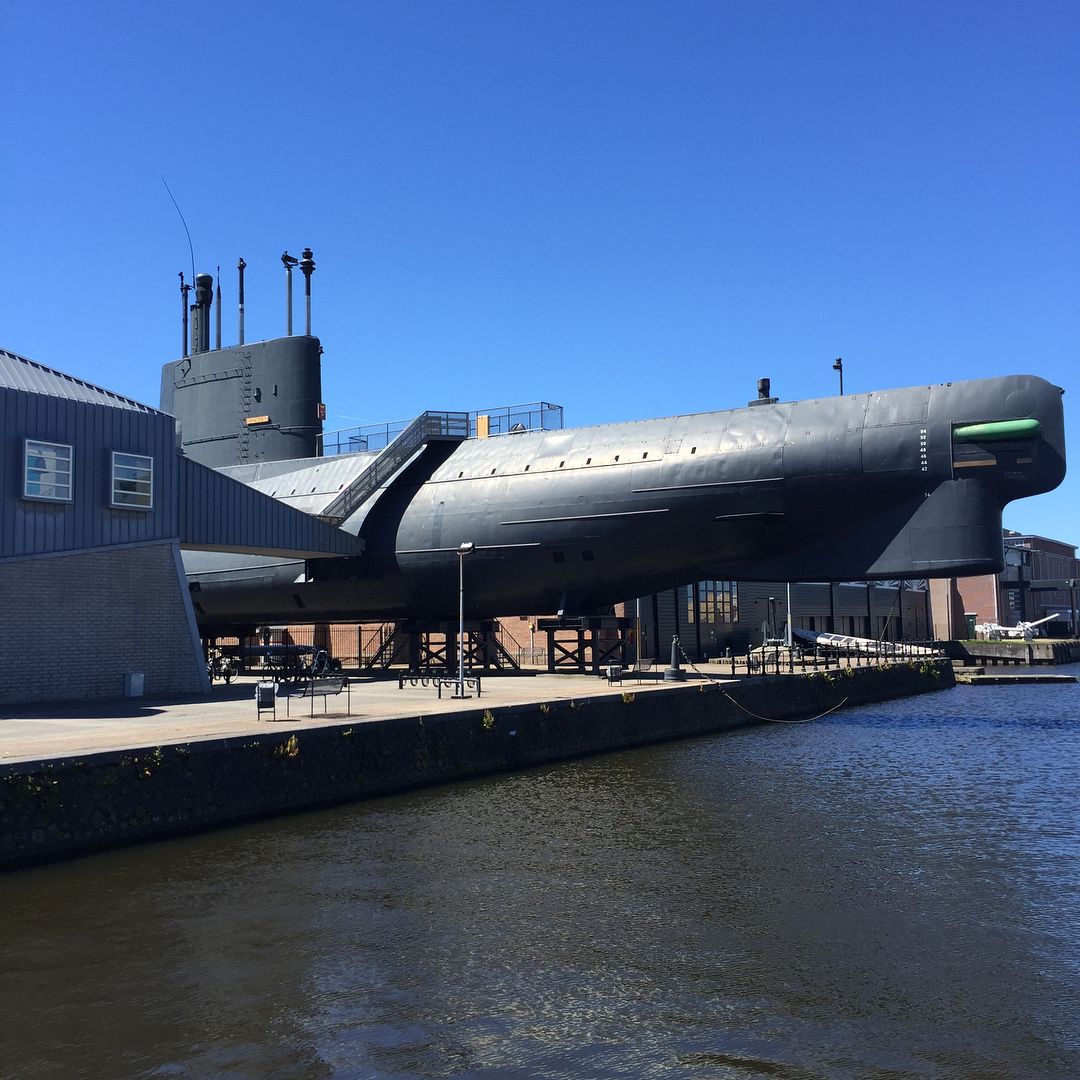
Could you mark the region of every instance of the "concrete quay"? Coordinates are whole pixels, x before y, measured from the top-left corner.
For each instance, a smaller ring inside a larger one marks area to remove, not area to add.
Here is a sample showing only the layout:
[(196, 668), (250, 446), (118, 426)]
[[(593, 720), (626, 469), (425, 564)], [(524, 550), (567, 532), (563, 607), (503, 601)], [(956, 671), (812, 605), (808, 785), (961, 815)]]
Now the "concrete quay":
[(943, 643), (946, 653), (954, 660), (966, 665), (1060, 665), (1080, 662), (1080, 641), (1044, 639), (1035, 638), (1031, 640), (1013, 639), (966, 641), (952, 641)]
[(290, 718), (258, 719), (252, 679), (217, 689), (211, 699), (176, 702), (128, 701), (120, 704), (3, 712), (0, 716), (0, 868), (71, 856), (128, 843), (158, 839), (270, 816), (584, 756), (766, 723), (808, 720), (840, 709), (954, 686), (952, 667), (947, 661), (924, 661), (816, 672), (670, 683), (628, 680), (614, 686), (595, 676), (565, 675), (490, 678), (480, 699), (438, 698), (431, 685), (398, 687), (396, 678), (357, 683), (352, 692), (352, 715), (346, 715), (344, 698), (328, 698), (326, 715), (318, 698), (311, 719), (306, 702), (294, 701)]
[(299, 731), (376, 722), (401, 717), (432, 716), (534, 703), (590, 699), (623, 692), (654, 693), (670, 685), (646, 678), (639, 685), (633, 676), (614, 686), (593, 675), (546, 675), (498, 676), (483, 679), (480, 698), (452, 699), (446, 691), (440, 699), (431, 685), (398, 687), (397, 677), (351, 678), (349, 693), (311, 701), (293, 699), (287, 707), (283, 696), (278, 698), (276, 716), (257, 712), (254, 693), (259, 676), (244, 676), (227, 685), (217, 683), (211, 695), (181, 699), (136, 699), (24, 708), (0, 706), (0, 764), (54, 760), (105, 752), (122, 752), (161, 745), (263, 736), (283, 728)]

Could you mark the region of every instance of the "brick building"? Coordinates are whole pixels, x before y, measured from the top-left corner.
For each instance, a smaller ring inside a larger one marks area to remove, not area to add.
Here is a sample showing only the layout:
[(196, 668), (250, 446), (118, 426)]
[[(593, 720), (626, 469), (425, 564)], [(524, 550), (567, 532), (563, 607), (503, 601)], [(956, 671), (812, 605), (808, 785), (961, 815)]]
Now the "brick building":
[(931, 599), (934, 616), (934, 634), (940, 639), (968, 637), (967, 622), (972, 615), (976, 623), (997, 623), (1010, 626), (1022, 621), (1033, 622), (1054, 614), (1059, 617), (1047, 624), (1048, 636), (1077, 635), (1076, 590), (1031, 588), (1031, 582), (1080, 579), (1080, 565), (1074, 545), (1036, 535), (1003, 530), (1005, 568), (998, 574), (936, 581), (931, 583)]

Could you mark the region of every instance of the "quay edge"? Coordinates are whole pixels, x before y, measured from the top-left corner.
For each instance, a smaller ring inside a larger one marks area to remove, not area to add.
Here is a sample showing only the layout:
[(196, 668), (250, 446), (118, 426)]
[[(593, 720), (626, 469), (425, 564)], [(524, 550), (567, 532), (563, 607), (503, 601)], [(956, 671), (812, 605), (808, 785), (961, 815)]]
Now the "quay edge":
[(682, 683), (659, 692), (636, 693), (630, 684), (603, 696), (475, 709), (459, 712), (305, 727), (303, 721), (273, 726), (259, 736), (142, 747), (46, 761), (11, 763), (0, 767), (0, 870), (62, 859), (114, 847), (192, 833), (273, 816), (590, 755), (757, 725), (769, 726), (761, 718), (797, 722), (829, 711), (930, 692), (955, 686), (951, 662), (943, 659), (801, 676), (782, 675), (720, 684)]
[(1045, 665), (1062, 665), (1080, 662), (1080, 641), (1055, 641), (1044, 639), (1010, 640), (947, 641), (942, 643), (942, 648), (951, 659), (967, 664), (995, 665), (1000, 664), (1017, 664), (1030, 666)]

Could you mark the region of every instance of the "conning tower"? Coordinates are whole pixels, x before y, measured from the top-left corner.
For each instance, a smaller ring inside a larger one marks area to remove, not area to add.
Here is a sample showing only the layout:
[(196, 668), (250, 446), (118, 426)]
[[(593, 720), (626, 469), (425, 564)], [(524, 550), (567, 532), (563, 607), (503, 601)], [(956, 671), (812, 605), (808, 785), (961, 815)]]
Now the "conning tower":
[[(315, 266), (311, 249), (305, 248), (299, 260), (285, 252), (280, 256), (286, 275), (286, 336), (249, 343), (245, 341), (244, 312), (244, 259), (238, 260), (238, 344), (226, 347), (221, 346), (221, 301), (220, 268), (217, 283), (217, 321), (216, 348), (210, 349), (210, 322), (215, 290), (213, 275), (199, 273), (194, 281), (195, 302), (188, 306), (188, 295), (192, 288), (180, 274), (182, 310), (182, 357), (162, 368), (160, 408), (177, 419), (182, 451), (194, 460), (213, 468), (265, 461), (286, 460), (316, 456), (325, 416), (321, 390), (321, 343), (311, 332), (311, 279)], [(292, 270), (298, 264), (305, 277), (305, 333), (292, 334)], [(189, 316), (192, 340), (188, 348)]]

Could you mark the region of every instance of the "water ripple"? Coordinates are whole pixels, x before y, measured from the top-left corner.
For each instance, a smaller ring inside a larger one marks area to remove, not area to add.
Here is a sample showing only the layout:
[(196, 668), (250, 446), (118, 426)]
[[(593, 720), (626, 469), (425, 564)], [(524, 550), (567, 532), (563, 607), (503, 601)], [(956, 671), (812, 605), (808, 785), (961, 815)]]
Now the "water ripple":
[(13, 1017), (0, 1039), (6, 1077), (135, 1077), (312, 1080), (327, 1078), (671, 1078), (1064, 1077), (1080, 1075), (1080, 895), (1077, 686), (970, 687), (833, 715), (812, 725), (766, 727), (560, 765), (120, 852), (9, 876), (0, 885), (5, 996)]

